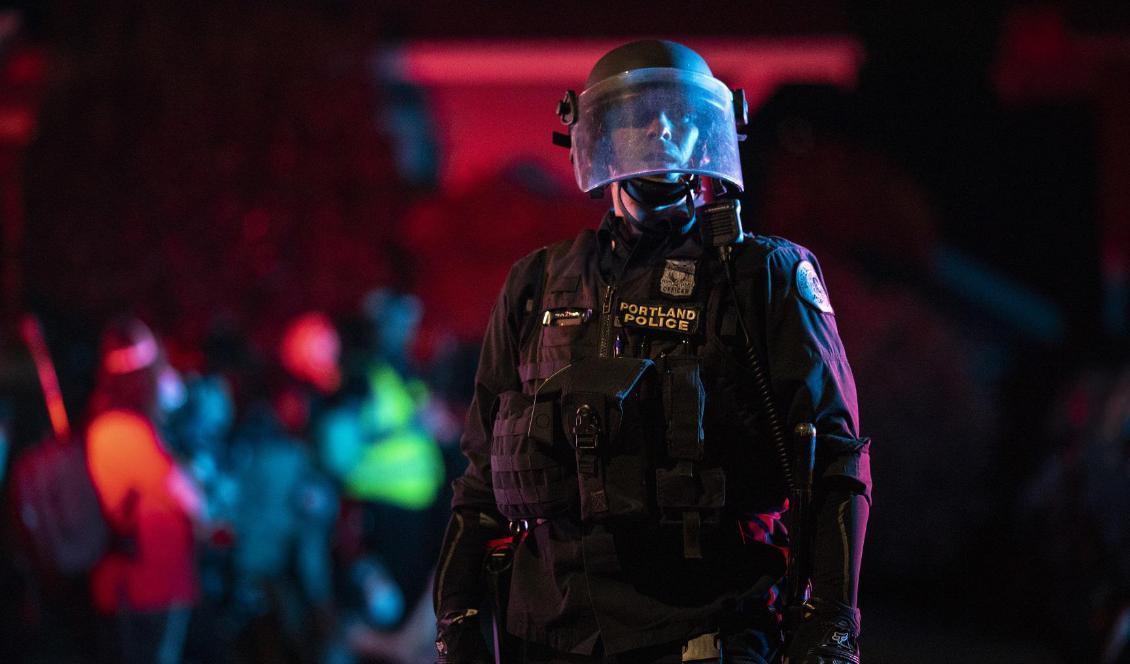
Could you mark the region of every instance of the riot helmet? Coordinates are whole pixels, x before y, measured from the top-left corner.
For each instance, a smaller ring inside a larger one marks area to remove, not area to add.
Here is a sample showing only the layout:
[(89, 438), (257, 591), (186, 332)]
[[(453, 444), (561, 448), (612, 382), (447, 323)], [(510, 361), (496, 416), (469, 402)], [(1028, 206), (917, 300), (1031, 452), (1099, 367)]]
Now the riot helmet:
[(740, 190), (743, 185), (738, 151), (737, 120), (744, 122), (744, 98), (716, 79), (704, 59), (690, 48), (670, 41), (647, 40), (628, 43), (609, 52), (595, 64), (579, 96), (569, 91), (557, 110), (570, 131), (568, 142), (561, 136), (556, 142), (570, 145), (575, 177), (580, 190), (592, 193), (613, 182), (631, 182), (637, 186), (690, 179), (698, 175), (712, 177)]

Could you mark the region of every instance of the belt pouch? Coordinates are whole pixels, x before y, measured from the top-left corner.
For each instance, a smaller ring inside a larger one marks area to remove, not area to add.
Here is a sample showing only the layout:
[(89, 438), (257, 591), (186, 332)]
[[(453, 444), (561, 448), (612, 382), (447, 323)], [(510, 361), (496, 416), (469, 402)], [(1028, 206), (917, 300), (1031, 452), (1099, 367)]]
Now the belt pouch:
[(641, 423), (625, 423), (626, 403), (637, 397), (637, 389), (645, 375), (654, 365), (651, 360), (634, 358), (593, 358), (581, 361), (571, 369), (562, 389), (562, 424), (575, 452), (582, 519), (586, 521), (600, 521), (606, 518), (646, 514), (646, 484), (643, 472), (642, 450), (626, 450), (621, 443), (622, 426), (639, 426)]
[(566, 446), (554, 447), (554, 438), (559, 430), (556, 419), (558, 410), (557, 393), (543, 390), (536, 398), (518, 391), (504, 392), (499, 398), (499, 407), (492, 432), (491, 455), (491, 476), (494, 495), (500, 512), (510, 520), (551, 517), (567, 511), (576, 498), (576, 486), (567, 470), (573, 457)]
[(717, 521), (717, 511), (723, 507), (725, 500), (725, 475), (721, 468), (704, 468), (700, 463), (703, 457), (703, 419), (705, 407), (705, 392), (701, 378), (701, 366), (698, 358), (665, 358), (663, 370), (663, 397), (666, 420), (666, 448), (668, 458), (674, 461), (673, 468), (656, 468), (657, 503), (663, 512), (665, 520), (681, 523), (684, 533), (684, 555), (689, 558), (698, 558), (702, 555), (699, 542), (701, 524)]

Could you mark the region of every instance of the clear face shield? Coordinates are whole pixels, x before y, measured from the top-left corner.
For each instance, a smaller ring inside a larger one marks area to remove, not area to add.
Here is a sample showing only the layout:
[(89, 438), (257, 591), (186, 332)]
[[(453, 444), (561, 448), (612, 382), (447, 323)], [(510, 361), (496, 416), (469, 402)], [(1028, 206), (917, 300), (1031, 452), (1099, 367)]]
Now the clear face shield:
[(650, 176), (674, 181), (681, 174), (695, 174), (723, 180), (741, 190), (742, 182), (732, 93), (722, 82), (708, 75), (672, 68), (645, 68), (634, 70), (605, 79), (582, 92), (577, 99), (578, 114), (571, 133), (575, 177), (581, 190), (588, 192), (613, 182)]

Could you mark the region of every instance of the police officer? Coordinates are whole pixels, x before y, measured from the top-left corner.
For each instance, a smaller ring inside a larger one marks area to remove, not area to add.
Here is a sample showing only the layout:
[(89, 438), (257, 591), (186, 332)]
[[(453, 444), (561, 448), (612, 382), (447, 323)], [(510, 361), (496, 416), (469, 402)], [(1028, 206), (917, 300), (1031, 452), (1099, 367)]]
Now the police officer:
[[(501, 658), (506, 662), (677, 662), (681, 661), (859, 663), (857, 581), (870, 497), (867, 440), (859, 438), (855, 388), (817, 261), (806, 249), (783, 239), (739, 234), (720, 244), (717, 219), (701, 221), (704, 188), (741, 189), (734, 96), (692, 49), (668, 41), (638, 41), (616, 48), (597, 61), (579, 97), (568, 93), (560, 108), (578, 184), (583, 192), (609, 191), (613, 206), (597, 229), (534, 252), (514, 265), (494, 308), (486, 334), (462, 447), (470, 465), (454, 485), (453, 511), (438, 564), (435, 591), (438, 662), (492, 662), (478, 619), (485, 592), (482, 571), (489, 541), (514, 532), (503, 632), (519, 644)], [(772, 407), (785, 425), (815, 424), (817, 449), (811, 593), (786, 648), (782, 644), (773, 599), (785, 566), (783, 512), (789, 471), (768, 431)], [(752, 356), (767, 375), (760, 399), (749, 367)]]

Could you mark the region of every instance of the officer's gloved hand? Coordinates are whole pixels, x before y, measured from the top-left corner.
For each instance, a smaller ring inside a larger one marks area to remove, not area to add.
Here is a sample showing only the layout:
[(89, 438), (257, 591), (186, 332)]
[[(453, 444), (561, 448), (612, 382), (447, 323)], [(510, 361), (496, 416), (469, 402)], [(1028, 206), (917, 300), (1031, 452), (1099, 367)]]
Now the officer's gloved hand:
[(436, 664), (493, 664), (494, 658), (483, 637), (480, 627), (478, 611), (473, 608), (463, 611), (446, 614), (439, 619), (436, 646), (437, 655)]
[(860, 614), (858, 610), (840, 602), (814, 598), (806, 604), (802, 622), (794, 634), (788, 646), (786, 660), (787, 664), (860, 664), (861, 658), (858, 642), (860, 630)]

